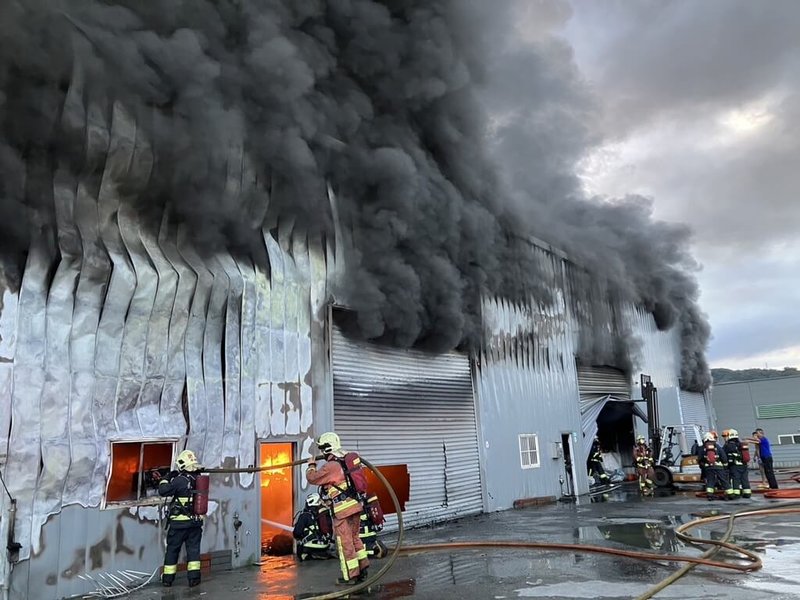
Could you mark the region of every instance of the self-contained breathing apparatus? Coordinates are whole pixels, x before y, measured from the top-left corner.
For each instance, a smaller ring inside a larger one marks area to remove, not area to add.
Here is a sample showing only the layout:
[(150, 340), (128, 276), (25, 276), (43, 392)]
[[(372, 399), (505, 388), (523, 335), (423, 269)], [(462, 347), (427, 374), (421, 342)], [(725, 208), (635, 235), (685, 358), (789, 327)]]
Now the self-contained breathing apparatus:
[(711, 467), (720, 466), (718, 463), (717, 444), (715, 440), (709, 439), (704, 442), (703, 450), (704, 464), (705, 467)]

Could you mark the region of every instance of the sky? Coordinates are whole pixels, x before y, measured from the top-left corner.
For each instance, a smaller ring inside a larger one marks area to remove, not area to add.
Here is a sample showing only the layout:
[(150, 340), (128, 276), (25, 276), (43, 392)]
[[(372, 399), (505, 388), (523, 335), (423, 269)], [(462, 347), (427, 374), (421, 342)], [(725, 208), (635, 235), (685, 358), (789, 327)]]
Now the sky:
[(530, 0), (518, 27), (519, 35), (536, 38), (543, 31), (562, 40), (595, 107), (588, 144), (575, 165), (585, 190), (591, 195), (614, 197), (636, 194), (652, 199), (655, 219), (687, 223), (693, 230), (693, 253), (702, 268), (696, 273), (701, 289), (700, 305), (711, 321), (713, 335), (708, 354), (711, 366), (731, 368), (800, 367), (800, 198), (800, 2), (789, 0), (754, 2), (734, 0), (635, 0)]

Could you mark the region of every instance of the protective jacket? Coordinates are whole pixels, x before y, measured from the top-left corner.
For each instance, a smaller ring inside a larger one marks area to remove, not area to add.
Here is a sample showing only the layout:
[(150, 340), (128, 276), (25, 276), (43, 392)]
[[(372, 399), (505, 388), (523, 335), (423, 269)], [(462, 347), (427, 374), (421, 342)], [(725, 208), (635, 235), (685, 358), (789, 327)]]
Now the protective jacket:
[(202, 527), (202, 518), (194, 514), (194, 493), (196, 489), (196, 474), (186, 471), (172, 471), (159, 482), (158, 492), (160, 496), (165, 497), (172, 496), (167, 512), (168, 523), (170, 528)]
[(332, 455), (323, 466), (317, 470), (308, 470), (307, 479), (310, 484), (322, 486), (325, 497), (331, 502), (334, 518), (341, 519), (360, 513), (362, 509), (362, 505), (357, 493), (349, 483), (341, 463)]
[(634, 456), (636, 467), (646, 469), (653, 468), (654, 462), (650, 448), (644, 444), (637, 444), (634, 448)]

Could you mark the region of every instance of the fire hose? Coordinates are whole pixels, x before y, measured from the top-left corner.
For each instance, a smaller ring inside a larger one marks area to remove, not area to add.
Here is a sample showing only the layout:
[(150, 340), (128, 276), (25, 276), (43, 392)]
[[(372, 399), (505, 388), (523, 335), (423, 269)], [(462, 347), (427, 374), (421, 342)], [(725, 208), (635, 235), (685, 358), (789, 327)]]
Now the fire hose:
[[(699, 557), (661, 554), (571, 543), (489, 540), (450, 542), (424, 544), (402, 547), (404, 532), (401, 507), (393, 489), (381, 472), (368, 461), (361, 456), (362, 463), (383, 483), (391, 498), (398, 518), (398, 539), (384, 565), (377, 573), (360, 583), (342, 590), (308, 598), (308, 600), (331, 600), (348, 596), (368, 588), (376, 583), (388, 572), (401, 552), (407, 554), (432, 551), (483, 548), (514, 548), (593, 553), (657, 562), (679, 562), (686, 563), (683, 567), (640, 596), (635, 600), (647, 600), (678, 580), (692, 569), (699, 565), (742, 572), (751, 572), (763, 567), (761, 558), (755, 553), (730, 542), (736, 518), (757, 517), (800, 513), (800, 503), (789, 503), (762, 509), (746, 509), (729, 514), (698, 518), (674, 529), (678, 538), (692, 545), (709, 545), (714, 546)], [(709, 540), (692, 537), (685, 532), (705, 524), (728, 519), (727, 529), (720, 540)], [(241, 469), (203, 469), (204, 473), (220, 473), (262, 472), (304, 464), (307, 459), (284, 464)], [(717, 560), (712, 558), (723, 549), (733, 552), (742, 563)]]

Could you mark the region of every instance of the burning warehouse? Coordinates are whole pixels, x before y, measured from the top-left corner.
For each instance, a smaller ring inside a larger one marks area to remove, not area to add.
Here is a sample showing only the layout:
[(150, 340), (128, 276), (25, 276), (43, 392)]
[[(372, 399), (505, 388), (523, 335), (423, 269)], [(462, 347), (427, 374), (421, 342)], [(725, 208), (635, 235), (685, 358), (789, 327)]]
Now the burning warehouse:
[[(664, 423), (708, 421), (702, 392), (709, 382), (703, 352), (709, 329), (697, 311), (684, 230), (653, 221), (639, 200), (592, 204), (566, 189), (562, 172), (536, 163), (536, 185), (554, 184), (546, 193), (530, 188), (528, 202), (520, 205), (521, 180), (500, 175), (479, 148), (492, 146), (471, 84), (481, 69), (467, 39), (479, 19), (450, 2), (387, 3), (364, 0), (327, 6), (316, 2), (194, 3), (189, 8), (122, 2), (10, 3), (0, 8), (0, 201), (3, 218), (3, 300), (0, 315), (0, 373), (3, 494), (1, 527), (11, 549), (1, 580), (11, 598), (53, 598), (83, 593), (92, 587), (79, 576), (126, 569), (153, 571), (163, 562), (161, 516), (150, 470), (169, 467), (182, 449), (191, 447), (205, 467), (245, 468), (307, 457), (314, 435), (335, 427), (344, 441), (406, 486), (405, 520), (414, 524), (511, 507), (516, 500), (587, 492), (586, 456), (595, 433), (629, 467), (634, 430), (645, 431), (656, 412)], [(213, 475), (202, 551), (231, 566), (250, 564), (302, 503), (308, 486), (298, 469)], [(657, 400), (642, 401), (642, 373), (658, 388)]]

